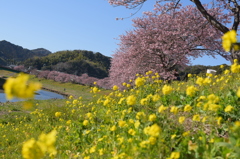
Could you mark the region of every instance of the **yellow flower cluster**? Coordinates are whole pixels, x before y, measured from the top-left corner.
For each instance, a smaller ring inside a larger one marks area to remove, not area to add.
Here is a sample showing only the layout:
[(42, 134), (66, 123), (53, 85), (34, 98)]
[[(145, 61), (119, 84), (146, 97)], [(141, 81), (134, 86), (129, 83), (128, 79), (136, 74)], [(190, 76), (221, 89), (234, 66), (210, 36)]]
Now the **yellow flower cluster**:
[(231, 66), (231, 72), (234, 73), (240, 73), (240, 65), (238, 64), (238, 60), (236, 59), (234, 59), (234, 62)]
[(144, 85), (145, 81), (147, 81), (143, 78), (145, 77), (138, 77), (135, 81), (135, 85), (138, 87)]
[(118, 86), (114, 85), (112, 89), (115, 91), (119, 89)]
[(232, 30), (226, 33), (222, 36), (222, 45), (225, 51), (228, 52), (231, 50), (232, 44), (236, 43), (237, 41), (237, 34), (235, 30)]
[(47, 134), (42, 134), (40, 135), (38, 140), (36, 141), (35, 139), (31, 139), (27, 141), (23, 144), (22, 152), (23, 158), (28, 159), (39, 159), (43, 157), (44, 157), (45, 153), (49, 153), (50, 158), (51, 157), (56, 155), (57, 153), (56, 149), (55, 148), (56, 134), (57, 134), (56, 130), (54, 130)]
[(37, 82), (28, 82), (29, 78), (29, 75), (21, 73), (15, 78), (11, 77), (7, 79), (3, 86), (4, 90), (6, 94), (6, 98), (9, 100), (13, 99), (14, 97), (23, 99), (32, 98), (34, 97), (35, 91), (39, 90), (41, 88), (41, 84)]
[(63, 114), (60, 112), (55, 112), (55, 116), (58, 117), (59, 117)]
[(198, 90), (197, 88), (193, 86), (189, 86), (188, 88), (187, 86), (186, 93), (188, 96), (194, 96), (195, 94)]
[(161, 129), (157, 124), (152, 124), (154, 125), (145, 128), (144, 131), (145, 134), (155, 137), (158, 137), (160, 135)]
[(133, 95), (129, 95), (131, 96), (127, 97), (127, 103), (128, 105), (132, 105), (136, 104), (136, 97)]
[(162, 89), (163, 94), (166, 95), (170, 94), (173, 90), (174, 89), (170, 86), (166, 85), (164, 85)]
[(200, 77), (198, 77), (196, 81), (196, 85), (197, 84), (200, 86), (210, 84), (212, 82), (211, 78), (207, 77), (206, 78)]
[(97, 87), (93, 87), (91, 88), (92, 90), (91, 91), (92, 93), (96, 93), (100, 91)]

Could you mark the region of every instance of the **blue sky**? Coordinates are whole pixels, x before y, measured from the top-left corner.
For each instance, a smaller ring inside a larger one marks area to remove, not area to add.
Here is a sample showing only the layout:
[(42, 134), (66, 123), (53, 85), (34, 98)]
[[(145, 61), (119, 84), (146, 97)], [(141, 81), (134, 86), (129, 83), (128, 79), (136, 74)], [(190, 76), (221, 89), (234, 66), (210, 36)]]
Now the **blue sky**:
[[(129, 18), (122, 20), (116, 20), (117, 17), (129, 17), (131, 13), (133, 13), (137, 10), (130, 10), (123, 7), (113, 7), (105, 0), (28, 0), (2, 0), (0, 3), (0, 13), (1, 17), (0, 34), (0, 40), (5, 40), (28, 49), (45, 48), (52, 52), (64, 50), (73, 50), (78, 49), (99, 52), (107, 56), (111, 56), (118, 47), (116, 38), (120, 35), (133, 28), (131, 19), (141, 16), (143, 11), (147, 11), (152, 10), (155, 0), (148, 0), (137, 14)], [(216, 59), (208, 57), (204, 57), (192, 61), (192, 65), (200, 64), (203, 65), (212, 65), (229, 64), (229, 62), (220, 57)], [(192, 3), (188, 1), (188, 5)]]

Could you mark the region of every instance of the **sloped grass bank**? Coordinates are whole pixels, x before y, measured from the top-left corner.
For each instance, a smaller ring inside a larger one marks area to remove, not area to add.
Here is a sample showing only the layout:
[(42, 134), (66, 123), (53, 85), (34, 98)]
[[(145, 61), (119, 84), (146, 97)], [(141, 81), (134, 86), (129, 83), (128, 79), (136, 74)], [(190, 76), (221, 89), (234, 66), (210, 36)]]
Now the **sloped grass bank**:
[[(232, 73), (228, 70), (221, 75), (217, 76), (199, 77), (195, 76), (189, 77), (189, 82), (175, 82), (167, 84), (158, 79), (158, 75), (148, 71), (147, 76), (140, 76), (135, 80), (128, 83), (135, 87), (131, 88), (126, 87), (125, 91), (119, 91), (116, 86), (112, 92), (100, 90), (96, 87), (90, 88), (68, 84), (51, 83), (51, 81), (42, 80), (43, 85), (55, 88), (61, 90), (65, 87), (68, 93), (73, 93), (73, 96), (66, 100), (54, 100), (38, 101), (34, 100), (34, 107), (30, 110), (23, 110), (20, 103), (8, 103), (1, 108), (2, 116), (0, 124), (0, 158), (22, 158), (22, 147), (25, 142), (32, 138), (38, 139), (38, 137), (42, 132), (47, 133), (55, 129), (57, 132), (57, 137), (55, 145), (57, 150), (56, 156), (50, 156), (53, 158), (77, 158), (81, 159), (118, 158), (168, 158), (172, 159), (199, 158), (233, 158), (235, 159), (240, 158), (240, 150), (239, 141), (240, 135), (239, 106), (240, 102), (239, 81), (240, 75), (237, 73)], [(32, 153), (37, 147), (33, 147), (23, 153)], [(50, 158), (47, 153), (44, 158)], [(92, 94), (88, 93), (92, 90)]]

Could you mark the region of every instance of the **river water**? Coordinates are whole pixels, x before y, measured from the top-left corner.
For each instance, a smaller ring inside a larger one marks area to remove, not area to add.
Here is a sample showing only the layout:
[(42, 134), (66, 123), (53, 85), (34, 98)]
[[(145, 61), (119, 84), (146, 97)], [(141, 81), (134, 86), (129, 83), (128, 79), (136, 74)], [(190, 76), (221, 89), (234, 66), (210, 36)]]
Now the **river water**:
[[(34, 99), (41, 100), (51, 99), (53, 98), (62, 99), (66, 98), (64, 96), (59, 94), (43, 90), (40, 90), (36, 92), (35, 97)], [(6, 93), (0, 93), (0, 102), (4, 103), (8, 101), (7, 100), (5, 94)], [(18, 99), (14, 99), (9, 102), (23, 101)]]

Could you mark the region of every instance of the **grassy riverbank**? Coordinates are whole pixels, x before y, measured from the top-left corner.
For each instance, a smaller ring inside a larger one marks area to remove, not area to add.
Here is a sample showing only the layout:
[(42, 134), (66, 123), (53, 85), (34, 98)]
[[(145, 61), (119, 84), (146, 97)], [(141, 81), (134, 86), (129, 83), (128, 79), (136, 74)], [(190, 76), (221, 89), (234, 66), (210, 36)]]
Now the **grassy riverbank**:
[(142, 159), (149, 158), (172, 159), (199, 158), (203, 159), (208, 158), (222, 158), (235, 159), (240, 158), (240, 116), (239, 110), (240, 98), (240, 71), (234, 73), (227, 69), (224, 74), (216, 76), (200, 77), (195, 76), (189, 77), (188, 82), (174, 82), (167, 85), (160, 80), (156, 80), (157, 76), (149, 71), (144, 77), (140, 77), (135, 81), (129, 83), (134, 89), (128, 88), (124, 91), (120, 91), (114, 86), (114, 91), (98, 90), (98, 88), (94, 88), (71, 84), (63, 84), (45, 80), (40, 81), (44, 86), (61, 91), (65, 89), (67, 93), (72, 94), (73, 98), (69, 99), (33, 100), (33, 108), (29, 110), (23, 110), (21, 102), (2, 104), (0, 108), (0, 158), (7, 159), (17, 158), (22, 158), (22, 148), (24, 144), (27, 148), (23, 153), (25, 156), (29, 154), (40, 155), (45, 155), (45, 159), (53, 154), (48, 154), (40, 148), (38, 144), (33, 145), (31, 141), (38, 143), (40, 134), (44, 133), (47, 134), (53, 130), (57, 131), (55, 147), (58, 153), (52, 158), (61, 159), (100, 159), (112, 158), (117, 159), (126, 158), (133, 159), (138, 158)]

